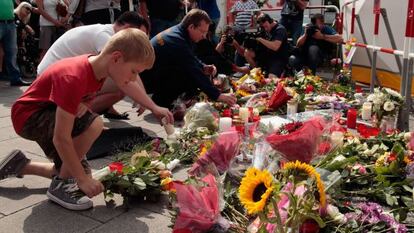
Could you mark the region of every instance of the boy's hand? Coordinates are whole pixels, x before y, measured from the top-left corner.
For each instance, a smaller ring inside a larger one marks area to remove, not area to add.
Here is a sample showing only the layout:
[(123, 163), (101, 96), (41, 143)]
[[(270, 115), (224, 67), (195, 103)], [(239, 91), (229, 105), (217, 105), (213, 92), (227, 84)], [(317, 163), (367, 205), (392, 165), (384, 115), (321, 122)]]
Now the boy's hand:
[(210, 75), (215, 76), (217, 72), (217, 70), (215, 66), (213, 65), (205, 65), (203, 68), (203, 73), (206, 75)]
[(174, 123), (174, 118), (172, 113), (166, 108), (158, 106), (156, 106), (152, 111), (153, 114), (159, 119), (163, 119), (165, 117), (167, 119), (167, 123), (172, 124)]
[(88, 176), (85, 176), (85, 178), (81, 180), (78, 180), (78, 185), (79, 189), (85, 193), (89, 198), (91, 198), (103, 192), (104, 188), (104, 187), (101, 182), (92, 178)]
[(81, 117), (88, 111), (89, 111), (89, 107), (88, 105), (84, 103), (80, 103), (78, 107), (77, 113), (76, 117), (80, 118)]

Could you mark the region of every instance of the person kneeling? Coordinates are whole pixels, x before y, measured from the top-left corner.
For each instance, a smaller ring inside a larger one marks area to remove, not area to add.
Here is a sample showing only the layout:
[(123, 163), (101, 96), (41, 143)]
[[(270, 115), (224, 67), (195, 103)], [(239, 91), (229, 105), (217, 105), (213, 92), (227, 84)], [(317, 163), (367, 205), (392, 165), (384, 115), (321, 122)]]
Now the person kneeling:
[(84, 55), (61, 60), (48, 67), (35, 81), (14, 104), (12, 108), (12, 120), (15, 131), (22, 137), (37, 142), (47, 156), (55, 164), (33, 162), (26, 158), (21, 151), (14, 151), (0, 163), (0, 180), (10, 176), (37, 175), (53, 179), (47, 193), (49, 199), (65, 208), (72, 210), (83, 210), (94, 206), (90, 198), (102, 192), (104, 188), (101, 182), (92, 178), (90, 168), (85, 160), (85, 156), (102, 131), (103, 127), (103, 120), (89, 109), (89, 105), (96, 93), (102, 86), (106, 78), (110, 77), (117, 86), (121, 87), (135, 80), (139, 72), (151, 68), (155, 60), (154, 51), (145, 33), (137, 29), (126, 29), (117, 33), (108, 41), (99, 55)]
[(258, 17), (257, 21), (262, 30), (266, 32), (268, 39), (260, 37), (256, 38), (258, 45), (256, 50), (246, 49), (245, 56), (246, 59), (252, 67), (260, 67), (269, 74), (269, 77), (280, 77), (282, 74), (288, 61), (288, 49), (287, 34), (286, 30), (283, 26), (273, 19), (267, 14), (263, 14)]

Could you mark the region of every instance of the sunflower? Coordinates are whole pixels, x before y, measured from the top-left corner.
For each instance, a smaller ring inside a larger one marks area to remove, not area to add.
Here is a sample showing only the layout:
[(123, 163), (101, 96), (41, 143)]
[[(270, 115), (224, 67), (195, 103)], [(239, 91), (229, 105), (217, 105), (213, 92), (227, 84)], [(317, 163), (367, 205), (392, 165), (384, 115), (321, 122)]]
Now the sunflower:
[(240, 200), (243, 205), (247, 210), (249, 214), (255, 214), (261, 211), (263, 211), (266, 205), (267, 201), (273, 190), (273, 178), (271, 174), (266, 170), (262, 171), (255, 168), (249, 168), (246, 172), (244, 177), (241, 182), (239, 189), (239, 196)]
[(299, 162), (301, 161), (298, 161), (294, 162), (289, 162), (284, 165), (284, 169), (288, 171), (289, 170), (297, 170), (305, 172), (310, 177), (314, 179), (315, 179), (319, 195), (319, 200), (322, 207), (323, 208), (327, 207), (326, 206), (326, 197), (324, 185), (319, 173), (316, 171), (314, 167), (305, 163)]

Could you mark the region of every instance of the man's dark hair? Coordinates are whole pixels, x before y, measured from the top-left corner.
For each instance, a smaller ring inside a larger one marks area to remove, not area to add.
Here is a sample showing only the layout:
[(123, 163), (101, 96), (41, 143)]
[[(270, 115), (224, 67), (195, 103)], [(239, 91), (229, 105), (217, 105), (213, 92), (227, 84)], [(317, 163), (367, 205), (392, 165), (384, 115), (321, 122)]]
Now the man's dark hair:
[(140, 28), (138, 27), (144, 26), (148, 32), (149, 30), (149, 24), (147, 20), (142, 16), (139, 14), (135, 12), (125, 12), (119, 16), (115, 23), (119, 25), (123, 25), (128, 24), (134, 27)]
[(316, 24), (316, 22), (319, 18), (319, 20), (324, 21), (324, 15), (323, 15), (319, 13), (315, 13), (317, 14), (313, 14), (311, 17), (311, 22), (312, 24)]
[(211, 24), (212, 21), (211, 20), (207, 13), (205, 11), (198, 9), (193, 9), (189, 11), (182, 20), (181, 23), (184, 28), (188, 28), (192, 23), (195, 27), (198, 27), (201, 23), (203, 21), (207, 23), (207, 24)]
[(266, 21), (270, 23), (270, 24), (274, 22), (274, 19), (268, 14), (264, 13), (260, 15), (259, 15), (257, 19), (257, 22), (260, 24), (266, 22)]

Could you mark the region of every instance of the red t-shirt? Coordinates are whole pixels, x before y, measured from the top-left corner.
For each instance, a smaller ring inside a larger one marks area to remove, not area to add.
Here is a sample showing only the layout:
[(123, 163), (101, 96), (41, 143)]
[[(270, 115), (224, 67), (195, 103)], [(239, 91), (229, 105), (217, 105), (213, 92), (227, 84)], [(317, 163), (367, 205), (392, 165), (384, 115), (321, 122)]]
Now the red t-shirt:
[(15, 131), (19, 134), (28, 118), (47, 104), (54, 104), (71, 114), (76, 115), (78, 106), (81, 102), (88, 102), (94, 97), (96, 92), (102, 87), (103, 82), (97, 81), (91, 65), (88, 60), (89, 54), (60, 60), (49, 67), (42, 73), (13, 105), (11, 117)]

